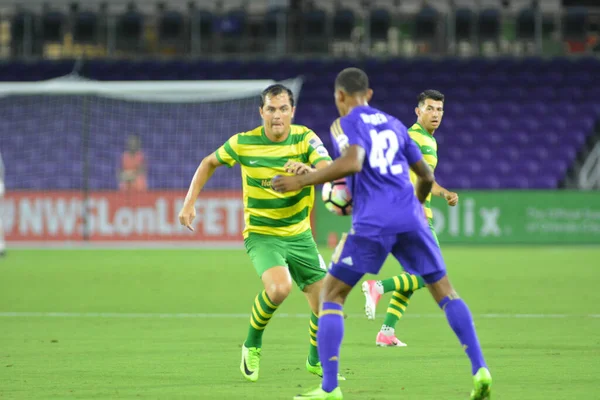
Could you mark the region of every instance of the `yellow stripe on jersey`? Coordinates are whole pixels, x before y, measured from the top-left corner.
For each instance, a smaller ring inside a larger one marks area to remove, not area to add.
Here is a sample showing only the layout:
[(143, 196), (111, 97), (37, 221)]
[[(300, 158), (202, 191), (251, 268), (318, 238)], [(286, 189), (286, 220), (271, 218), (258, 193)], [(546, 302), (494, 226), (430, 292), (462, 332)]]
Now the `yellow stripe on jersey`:
[(251, 233), (289, 237), (300, 234), (310, 229), (310, 215), (314, 202), (314, 187), (309, 187), (298, 191), (283, 194), (271, 190), (271, 180), (277, 175), (286, 175), (284, 165), (291, 160), (313, 165), (323, 160), (331, 161), (329, 154), (316, 134), (305, 126), (292, 125), (288, 136), (284, 142), (273, 142), (266, 137), (262, 126), (250, 131), (234, 135), (215, 152), (218, 162), (231, 167), (236, 163), (240, 164), (242, 179), (245, 227), (243, 234), (245, 238)]
[[(428, 164), (433, 172), (438, 164), (437, 151), (437, 143), (434, 137), (419, 124), (415, 123), (409, 128), (408, 132), (411, 138), (419, 147), (423, 156), (424, 161)], [(426, 217), (430, 219), (433, 218), (432, 211), (430, 206), (432, 194), (430, 193), (424, 204)], [(411, 169), (410, 174), (411, 183), (416, 186), (417, 176)]]
[(337, 118), (332, 124), (330, 129), (332, 134), (333, 134), (334, 138), (338, 138), (340, 135), (344, 134), (343, 130), (341, 127), (340, 118)]

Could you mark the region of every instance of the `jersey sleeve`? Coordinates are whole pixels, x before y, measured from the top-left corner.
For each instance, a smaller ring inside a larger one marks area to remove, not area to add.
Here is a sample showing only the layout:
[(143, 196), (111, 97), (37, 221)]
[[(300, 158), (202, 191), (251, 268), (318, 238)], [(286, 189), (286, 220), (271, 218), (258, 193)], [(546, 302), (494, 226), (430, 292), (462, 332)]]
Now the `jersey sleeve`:
[(215, 155), (217, 159), (221, 164), (231, 167), (237, 162), (239, 163), (238, 148), (238, 135), (236, 134), (230, 138), (220, 147), (215, 151)]
[(410, 133), (404, 127), (403, 129), (406, 137), (406, 141), (404, 149), (404, 154), (410, 166), (411, 165), (417, 162), (423, 158), (422, 152), (420, 147), (418, 143)]
[(346, 119), (339, 118), (331, 125), (331, 133), (334, 144), (337, 150), (338, 156), (342, 154), (349, 147), (353, 145), (357, 145), (363, 148), (366, 148), (363, 138), (362, 138), (354, 125)]
[[(408, 130), (408, 134), (412, 140), (419, 149), (419, 150), (423, 156), (426, 154), (426, 150), (425, 152), (427, 146), (425, 145), (421, 142), (422, 138), (422, 134), (418, 132), (413, 130)], [(427, 162), (427, 158), (423, 157), (432, 170), (435, 167), (429, 162)]]
[(328, 152), (320, 138), (312, 131), (309, 131), (305, 138), (306, 143), (307, 141), (308, 147), (307, 154), (309, 163), (314, 166), (322, 161), (330, 161), (332, 160)]

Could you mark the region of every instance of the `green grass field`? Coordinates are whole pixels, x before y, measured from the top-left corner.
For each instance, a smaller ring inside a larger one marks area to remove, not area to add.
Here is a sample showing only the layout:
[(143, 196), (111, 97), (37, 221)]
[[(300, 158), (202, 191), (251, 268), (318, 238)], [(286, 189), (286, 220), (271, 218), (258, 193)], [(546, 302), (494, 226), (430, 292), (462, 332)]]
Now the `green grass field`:
[[(240, 346), (246, 334), (251, 303), (261, 284), (242, 250), (13, 250), (0, 264), (0, 399), (139, 399), (285, 399), (319, 384), (319, 379), (305, 372), (304, 365), (308, 349), (308, 311), (304, 297), (297, 291), (280, 308), (265, 333), (260, 380), (255, 384), (244, 381), (239, 371)], [(597, 399), (600, 367), (600, 250), (589, 247), (448, 247), (444, 250), (453, 283), (472, 309), (486, 359), (494, 376), (494, 400)], [(469, 363), (442, 315), (425, 290), (415, 294), (405, 318), (398, 325), (399, 337), (410, 345), (406, 348), (382, 349), (374, 346), (375, 336), (381, 323), (386, 304), (380, 304), (377, 321), (367, 321), (362, 315), (363, 297), (358, 290), (352, 293), (345, 310), (349, 313), (341, 359), (343, 372), (349, 379), (341, 384), (346, 399), (467, 399), (471, 384)], [(381, 275), (388, 276), (398, 270), (390, 259)]]

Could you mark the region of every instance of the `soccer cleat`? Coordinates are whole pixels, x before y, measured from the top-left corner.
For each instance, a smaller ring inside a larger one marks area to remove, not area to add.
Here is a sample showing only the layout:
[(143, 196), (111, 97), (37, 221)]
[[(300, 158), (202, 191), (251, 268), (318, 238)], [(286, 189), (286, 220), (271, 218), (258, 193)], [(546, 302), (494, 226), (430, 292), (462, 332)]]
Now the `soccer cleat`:
[(343, 396), (340, 388), (338, 387), (331, 392), (326, 392), (320, 387), (304, 394), (298, 395), (294, 397), (294, 400), (310, 399), (319, 400), (342, 400)]
[(376, 339), (376, 345), (380, 347), (405, 347), (408, 345), (401, 341), (394, 335), (393, 334), (389, 336), (385, 335), (384, 333), (380, 331), (377, 336)]
[(369, 280), (362, 283), (361, 288), (366, 300), (365, 305), (365, 312), (367, 319), (371, 320), (375, 320), (376, 311), (376, 307), (382, 295), (376, 290), (376, 280)]
[[(307, 358), (306, 365), (307, 371), (312, 374), (313, 374), (322, 378), (323, 376), (323, 371), (321, 362), (319, 362), (315, 365), (310, 364), (310, 363)], [(338, 373), (338, 380), (343, 381), (347, 379)]]
[(491, 400), (491, 394), (492, 378), (490, 373), (487, 368), (481, 367), (473, 377), (474, 384), (474, 388), (471, 393), (471, 400)]
[(259, 375), (259, 367), (260, 361), (261, 349), (255, 347), (247, 348), (244, 344), (242, 347), (242, 358), (240, 366), (240, 370), (246, 379), (252, 382), (257, 382)]

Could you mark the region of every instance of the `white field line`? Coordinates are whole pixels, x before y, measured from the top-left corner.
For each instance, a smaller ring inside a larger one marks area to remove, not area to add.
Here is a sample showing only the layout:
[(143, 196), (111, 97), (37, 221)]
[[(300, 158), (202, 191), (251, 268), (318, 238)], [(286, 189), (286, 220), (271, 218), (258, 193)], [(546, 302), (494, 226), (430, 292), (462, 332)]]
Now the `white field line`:
[(147, 250), (184, 249), (219, 250), (230, 249), (244, 249), (244, 245), (242, 241), (238, 242), (212, 242), (168, 241), (95, 241), (91, 242), (77, 241), (70, 242), (32, 241), (13, 241), (7, 243), (7, 249), (28, 250), (131, 250), (143, 249)]
[[(250, 314), (226, 313), (136, 313), (92, 312), (12, 312), (6, 311), (0, 313), (0, 318), (5, 317), (29, 317), (52, 318), (113, 318), (136, 319), (142, 318), (175, 319), (179, 318), (198, 319), (228, 319), (249, 318)], [(573, 318), (600, 318), (600, 314), (476, 314), (474, 318), (493, 319), (550, 319)], [(403, 317), (414, 318), (444, 318), (444, 313), (423, 314), (412, 314), (408, 313)], [(276, 318), (309, 318), (309, 314), (300, 314), (278, 313)], [(360, 313), (347, 315), (350, 317), (364, 318), (364, 314)]]

